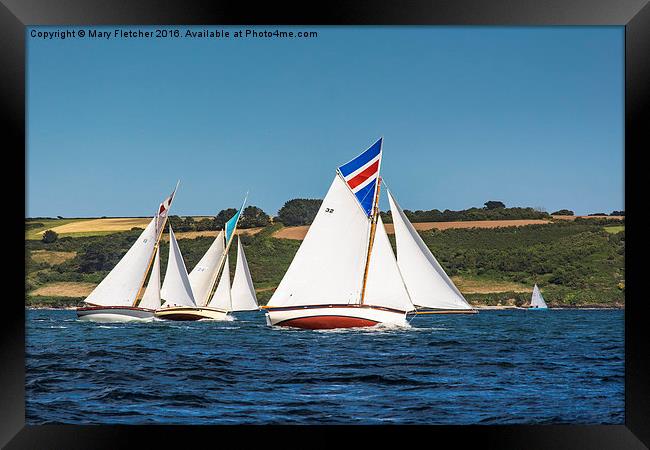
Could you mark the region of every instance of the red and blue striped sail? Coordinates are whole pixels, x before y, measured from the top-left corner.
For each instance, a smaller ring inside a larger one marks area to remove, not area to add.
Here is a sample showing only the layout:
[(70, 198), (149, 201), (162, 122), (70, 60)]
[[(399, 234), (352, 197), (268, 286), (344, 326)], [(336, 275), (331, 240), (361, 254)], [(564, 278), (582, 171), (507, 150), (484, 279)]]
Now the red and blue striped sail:
[(380, 165), (382, 152), (382, 137), (375, 144), (354, 159), (338, 168), (339, 172), (354, 194), (362, 207), (368, 216), (372, 215)]

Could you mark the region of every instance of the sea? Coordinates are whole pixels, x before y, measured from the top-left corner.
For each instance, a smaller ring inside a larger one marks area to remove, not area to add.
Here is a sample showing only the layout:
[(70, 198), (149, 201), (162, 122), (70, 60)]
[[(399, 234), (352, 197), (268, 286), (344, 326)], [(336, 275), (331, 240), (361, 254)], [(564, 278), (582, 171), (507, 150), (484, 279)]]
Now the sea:
[(98, 323), (78, 321), (73, 310), (26, 310), (26, 420), (28, 424), (465, 424), (624, 424), (624, 311), (620, 310), (485, 310), (473, 315), (426, 315), (414, 317), (409, 327), (378, 326), (369, 328), (319, 331), (267, 327), (263, 312), (240, 313), (230, 322), (200, 321), (196, 322)]

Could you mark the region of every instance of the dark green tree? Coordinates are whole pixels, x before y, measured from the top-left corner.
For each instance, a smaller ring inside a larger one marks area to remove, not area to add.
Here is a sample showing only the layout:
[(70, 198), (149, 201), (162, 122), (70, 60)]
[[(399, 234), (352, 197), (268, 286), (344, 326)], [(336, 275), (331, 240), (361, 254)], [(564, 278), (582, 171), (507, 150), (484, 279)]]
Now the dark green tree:
[(195, 222), (195, 227), (196, 231), (212, 231), (217, 229), (215, 219), (213, 218), (205, 218)]
[(46, 230), (43, 234), (42, 238), (42, 242), (47, 244), (55, 242), (58, 238), (58, 234), (55, 232), (51, 230)]
[(181, 227), (178, 231), (194, 231), (196, 226), (194, 218), (190, 216), (186, 216), (183, 220)]
[(499, 201), (488, 201), (484, 203), (484, 204), (487, 209), (490, 209), (505, 208), (505, 204), (503, 202)]
[(233, 208), (229, 208), (220, 211), (215, 218), (215, 224), (217, 229), (220, 230), (224, 228), (226, 222), (232, 218), (237, 212), (237, 209)]
[(550, 214), (555, 215), (571, 216), (575, 215), (574, 212), (574, 211), (566, 209), (561, 209)]
[(322, 199), (293, 199), (286, 202), (282, 208), (278, 211), (278, 221), (282, 223), (286, 226), (307, 225), (312, 223), (322, 203)]
[(245, 228), (264, 227), (270, 224), (270, 217), (260, 208), (252, 205), (247, 207), (246, 207), (242, 213), (239, 223), (239, 227), (243, 229)]
[(172, 229), (176, 231), (180, 231), (183, 226), (183, 219), (180, 217), (176, 215), (172, 215), (168, 217), (167, 223), (164, 230), (164, 233), (168, 233), (169, 227), (171, 224)]

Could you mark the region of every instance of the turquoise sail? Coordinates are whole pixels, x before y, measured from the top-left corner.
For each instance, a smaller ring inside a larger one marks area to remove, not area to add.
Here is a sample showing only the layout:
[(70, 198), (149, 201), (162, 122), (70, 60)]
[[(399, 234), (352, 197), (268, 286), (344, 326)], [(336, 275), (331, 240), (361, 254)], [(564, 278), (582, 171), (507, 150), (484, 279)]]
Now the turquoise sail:
[(225, 225), (225, 230), (226, 246), (230, 241), (232, 236), (237, 226), (240, 215), (243, 210), (245, 204), (247, 199), (248, 193), (247, 193), (241, 207)]
[(241, 208), (235, 214), (225, 225), (226, 243), (230, 242), (231, 237), (234, 232), (236, 228), (237, 224), (241, 212)]

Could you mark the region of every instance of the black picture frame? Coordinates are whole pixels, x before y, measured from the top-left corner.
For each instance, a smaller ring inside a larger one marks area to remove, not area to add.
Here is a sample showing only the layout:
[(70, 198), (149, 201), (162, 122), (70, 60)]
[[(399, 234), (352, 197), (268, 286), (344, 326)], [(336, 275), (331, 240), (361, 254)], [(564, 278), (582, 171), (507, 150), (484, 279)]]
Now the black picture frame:
[[(255, 24), (354, 25), (487, 25), (493, 26), (604, 25), (625, 26), (625, 183), (626, 216), (625, 405), (625, 425), (464, 426), (326, 427), (238, 426), (121, 426), (25, 425), (25, 306), (18, 299), (25, 291), (19, 276), (7, 276), (4, 281), (16, 290), (3, 299), (1, 334), (0, 444), (9, 448), (115, 448), (136, 446), (136, 440), (145, 439), (149, 448), (160, 445), (198, 445), (204, 438), (209, 445), (234, 437), (247, 445), (255, 438), (261, 446), (275, 443), (300, 445), (343, 442), (354, 445), (377, 445), (392, 438), (407, 439), (410, 445), (415, 438), (428, 440), (430, 446), (446, 445), (507, 449), (644, 448), (650, 445), (650, 379), (648, 367), (650, 336), (647, 320), (647, 302), (639, 287), (645, 265), (641, 257), (642, 209), (634, 201), (643, 191), (644, 165), (640, 159), (648, 147), (650, 72), (650, 8), (646, 0), (556, 0), (428, 1), (392, 2), (388, 0), (360, 1), (349, 3), (338, 1), (299, 4), (257, 3), (226, 1), (199, 1), (3, 0), (0, 6), (0, 37), (2, 61), (2, 117), (5, 130), (3, 150), (5, 173), (11, 174), (14, 164), (22, 165), (26, 178), (25, 103), (26, 26), (51, 25)], [(11, 240), (19, 247), (24, 234), (25, 186), (5, 181), (5, 199), (12, 211), (10, 226), (5, 226), (5, 232), (17, 236)]]

